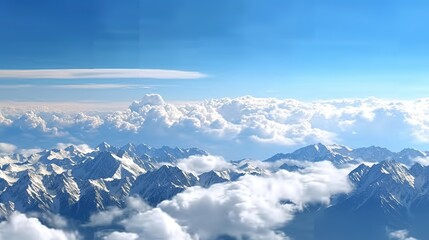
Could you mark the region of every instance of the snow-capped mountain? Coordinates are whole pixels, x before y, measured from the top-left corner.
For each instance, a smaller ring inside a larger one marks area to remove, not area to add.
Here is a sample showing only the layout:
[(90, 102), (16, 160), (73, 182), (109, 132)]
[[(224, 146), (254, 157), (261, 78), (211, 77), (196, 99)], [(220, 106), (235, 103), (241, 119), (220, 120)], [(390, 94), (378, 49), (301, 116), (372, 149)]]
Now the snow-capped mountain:
[(131, 194), (135, 194), (140, 196), (150, 204), (155, 206), (159, 203), (164, 200), (169, 199), (175, 195), (185, 190), (186, 188), (197, 185), (199, 179), (191, 173), (183, 171), (177, 167), (168, 165), (164, 165), (157, 170), (140, 175), (135, 181), (131, 189)]
[[(349, 174), (349, 178), (355, 187), (353, 191), (345, 196), (341, 197), (339, 201), (325, 210), (318, 213), (315, 233), (316, 239), (386, 239), (386, 229), (412, 229), (414, 236), (428, 236), (429, 232), (426, 227), (421, 226), (429, 214), (429, 195), (427, 189), (429, 185), (429, 167), (424, 167), (417, 163), (409, 169), (404, 165), (394, 160), (386, 160), (370, 166), (361, 164)], [(360, 229), (366, 229), (362, 232)]]
[(352, 149), (348, 147), (340, 145), (325, 145), (321, 143), (310, 145), (299, 149), (291, 153), (278, 153), (264, 161), (273, 162), (285, 159), (301, 160), (313, 162), (327, 160), (332, 162), (337, 165), (340, 165), (348, 163), (357, 163), (365, 161), (368, 162), (380, 162), (386, 160), (395, 160), (402, 163), (410, 165), (413, 163), (416, 158), (424, 158), (428, 156), (427, 153), (415, 149), (407, 148), (399, 152), (393, 152), (385, 148), (374, 146)]
[[(181, 159), (198, 155), (209, 155), (205, 151), (194, 148), (174, 148), (168, 147), (154, 148), (143, 144), (137, 145), (133, 144), (117, 147), (103, 143), (92, 149), (82, 150), (74, 146), (61, 149), (46, 150), (26, 156), (18, 154), (7, 156), (0, 156), (0, 210), (4, 215), (16, 210), (22, 212), (52, 212), (83, 222), (87, 221), (92, 213), (112, 207), (124, 207), (129, 196), (138, 196), (154, 207), (162, 201), (169, 199), (191, 187), (209, 188), (213, 185), (239, 180), (243, 175), (268, 176), (277, 171), (301, 171), (309, 161), (330, 161), (336, 165), (353, 164), (358, 166), (347, 175), (354, 188), (350, 193), (334, 197), (330, 206), (305, 207), (305, 218), (311, 218), (314, 223), (313, 234), (303, 234), (314, 236), (310, 239), (386, 239), (386, 228), (398, 229), (414, 227), (412, 231), (415, 236), (429, 236), (429, 231), (422, 223), (429, 214), (429, 168), (416, 163), (409, 167), (417, 159), (426, 157), (428, 153), (412, 149), (405, 149), (397, 153), (378, 147), (372, 147), (353, 149), (339, 145), (314, 144), (287, 154), (278, 154), (269, 159), (265, 163), (248, 159), (230, 162), (230, 168), (222, 170), (212, 170), (197, 174), (179, 169)], [(365, 234), (369, 229), (375, 238), (369, 238)], [(367, 231), (359, 231), (355, 226), (361, 226)], [(290, 161), (275, 162), (282, 159), (290, 159)], [(370, 166), (367, 162), (374, 162)]]
[(142, 144), (138, 145), (128, 144), (119, 148), (104, 142), (91, 151), (83, 151), (73, 145), (62, 149), (52, 149), (39, 152), (26, 157), (21, 155), (0, 156), (0, 209), (4, 214), (16, 210), (23, 212), (34, 211), (48, 211), (65, 215), (78, 219), (87, 219), (91, 212), (104, 209), (110, 206), (122, 206), (130, 194), (139, 194), (155, 204), (163, 200), (170, 198), (179, 192), (198, 183), (198, 178), (192, 174), (184, 173), (176, 167), (158, 165), (162, 163), (173, 163), (180, 159), (195, 155), (208, 155), (205, 151), (195, 148), (184, 149), (167, 147), (155, 148)]
[(332, 145), (330, 146), (319, 143), (307, 146), (299, 149), (291, 153), (283, 154), (284, 153), (279, 153), (270, 158), (266, 160), (271, 162), (283, 159), (290, 159), (310, 161), (319, 161), (328, 160), (337, 163), (344, 163), (349, 161), (352, 159), (348, 155), (352, 150), (344, 146), (336, 145)]
[(221, 171), (209, 171), (198, 176), (182, 170), (175, 165), (181, 159), (197, 155), (204, 156), (209, 154), (205, 151), (195, 148), (173, 148), (165, 146), (158, 148), (151, 147), (144, 144), (137, 145), (130, 143), (120, 147), (116, 147), (104, 142), (91, 150), (82, 150), (72, 145), (63, 149), (56, 149), (44, 150), (26, 157), (21, 155), (0, 156), (0, 209), (4, 214), (16, 210), (21, 212), (36, 211), (48, 211), (81, 220), (87, 219), (92, 212), (102, 210), (112, 206), (122, 207), (129, 196), (137, 195), (153, 206), (164, 200), (169, 199), (188, 188), (194, 186), (209, 187), (214, 184), (236, 180), (241, 176), (248, 174), (263, 176), (270, 174), (269, 171), (253, 165), (251, 161), (244, 161), (233, 163), (236, 169), (229, 169)]
[[(237, 180), (240, 176), (242, 176), (246, 174), (245, 172), (241, 171), (230, 171), (232, 170), (216, 171), (212, 170), (210, 171), (202, 174), (198, 176), (199, 180), (199, 185), (206, 188), (209, 187), (214, 184), (226, 182), (233, 181)], [(250, 172), (246, 172), (249, 174), (255, 173), (252, 171)]]

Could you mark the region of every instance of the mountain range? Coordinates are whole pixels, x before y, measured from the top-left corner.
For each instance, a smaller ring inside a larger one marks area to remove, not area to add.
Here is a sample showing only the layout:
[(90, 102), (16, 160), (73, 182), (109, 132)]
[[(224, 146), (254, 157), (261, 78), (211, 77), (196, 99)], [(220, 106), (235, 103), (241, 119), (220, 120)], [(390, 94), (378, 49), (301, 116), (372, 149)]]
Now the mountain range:
[(244, 175), (264, 176), (276, 171), (301, 171), (300, 162), (330, 161), (338, 167), (348, 166), (352, 164), (358, 166), (349, 173), (349, 181), (354, 187), (353, 191), (334, 197), (329, 206), (309, 206), (294, 219), (285, 230), (290, 236), (299, 239), (387, 239), (386, 231), (398, 229), (407, 229), (420, 239), (428, 239), (429, 231), (425, 226), (425, 220), (429, 213), (429, 167), (415, 163), (416, 159), (425, 159), (429, 153), (413, 149), (405, 149), (399, 152), (393, 152), (388, 149), (374, 146), (354, 149), (339, 145), (325, 145), (320, 143), (307, 146), (290, 153), (279, 153), (265, 160), (266, 163), (278, 163), (275, 168), (269, 170), (261, 168), (247, 160), (233, 161), (234, 168), (220, 171), (212, 170), (198, 175), (181, 169), (176, 165), (182, 159), (194, 156), (207, 156), (208, 152), (195, 148), (174, 148), (168, 147), (154, 148), (143, 144), (137, 145), (131, 143), (121, 147), (111, 146), (105, 142), (90, 150), (82, 150), (72, 145), (66, 148), (46, 150), (26, 156), (19, 154), (0, 156), (0, 212), (6, 216), (14, 211), (27, 212), (51, 212), (83, 222), (87, 221), (92, 213), (114, 206), (123, 207), (129, 196), (139, 196), (152, 206), (171, 198), (190, 187), (197, 186), (207, 188), (214, 184), (235, 181)]

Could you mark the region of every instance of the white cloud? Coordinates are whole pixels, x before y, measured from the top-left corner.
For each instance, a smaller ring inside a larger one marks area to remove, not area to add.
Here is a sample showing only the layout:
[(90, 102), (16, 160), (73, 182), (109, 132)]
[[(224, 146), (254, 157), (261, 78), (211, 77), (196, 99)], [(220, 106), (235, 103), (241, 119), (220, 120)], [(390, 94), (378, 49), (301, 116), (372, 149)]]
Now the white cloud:
[(47, 225), (48, 225), (55, 228), (63, 229), (67, 228), (67, 227), (69, 223), (66, 218), (63, 217), (57, 214), (56, 214), (49, 212), (29, 212), (31, 213), (26, 213), (27, 217), (36, 218), (42, 221), (47, 223)]
[[(113, 223), (122, 225), (125, 231), (120, 234), (133, 233), (144, 239), (192, 239), (196, 240), (215, 239), (220, 236), (231, 236), (241, 239), (288, 239), (285, 233), (278, 230), (294, 217), (295, 211), (300, 211), (307, 203), (322, 203), (329, 204), (330, 197), (335, 194), (351, 191), (351, 186), (347, 180), (347, 174), (353, 168), (343, 169), (337, 169), (329, 162), (319, 162), (317, 163), (307, 163), (300, 172), (290, 172), (282, 170), (271, 175), (262, 177), (249, 175), (241, 178), (235, 182), (217, 184), (208, 188), (192, 187), (168, 200), (161, 203), (156, 208), (151, 208), (135, 198), (130, 199), (128, 206), (124, 209), (111, 209), (103, 214), (98, 213), (90, 220), (100, 223), (97, 219), (105, 218), (110, 220), (96, 226), (104, 226), (108, 228)], [(284, 203), (286, 199), (288, 203)]]
[(86, 153), (88, 153), (94, 151), (91, 147), (86, 144), (80, 144), (62, 143), (57, 143), (56, 146), (57, 149), (64, 149), (70, 146), (74, 146), (75, 148), (81, 152)]
[(126, 231), (131, 232), (143, 237), (143, 239), (167, 239), (188, 240), (192, 239), (190, 235), (184, 231), (184, 229), (170, 216), (157, 207), (152, 209), (138, 213), (129, 218), (122, 221)]
[(175, 70), (163, 69), (141, 69), (135, 68), (131, 69), (121, 68), (112, 69), (106, 68), (94, 68), (92, 69), (42, 69), (20, 70), (0, 70), (0, 78), (25, 78), (30, 79), (45, 78), (63, 79), (84, 78), (143, 78), (166, 79), (187, 79), (202, 78), (206, 76), (202, 73), (196, 72)]
[(111, 208), (106, 211), (98, 212), (94, 214), (90, 217), (90, 222), (84, 226), (91, 227), (98, 227), (98, 229), (103, 226), (108, 227), (115, 223), (123, 226), (125, 231), (120, 232), (116, 231), (110, 233), (103, 237), (106, 239), (149, 239), (147, 240), (164, 239), (191, 240), (192, 238), (185, 230), (185, 229), (176, 222), (176, 220), (158, 208), (152, 208), (139, 199), (138, 198), (130, 197), (126, 208), (120, 209), (116, 207)]
[(398, 230), (389, 233), (389, 238), (393, 240), (417, 240), (416, 238), (409, 236), (409, 232), (406, 230)]
[(206, 77), (206, 75), (198, 72), (177, 70), (159, 69), (32, 69), (30, 70), (0, 70), (0, 78), (9, 78), (32, 79), (78, 79), (83, 78), (87, 79), (92, 78), (138, 78), (143, 79), (147, 78), (152, 79), (193, 79)]
[(124, 89), (139, 88), (148, 89), (152, 87), (144, 85), (128, 84), (96, 84), (92, 83), (90, 84), (76, 84), (56, 85), (47, 85), (46, 87), (52, 88), (63, 89)]
[(50, 228), (44, 225), (36, 218), (32, 217), (28, 217), (23, 214), (14, 211), (7, 221), (0, 222), (0, 239), (20, 240), (24, 239), (29, 240), (74, 240), (79, 238), (75, 233), (71, 233), (58, 229)]
[(414, 162), (418, 163), (423, 166), (429, 166), (429, 158), (427, 157), (416, 157), (418, 158), (414, 158), (413, 161)]
[(12, 85), (0, 85), (0, 89), (17, 89), (28, 88), (32, 88), (36, 87), (36, 85), (24, 84), (14, 84)]
[[(91, 101), (69, 102), (39, 102), (17, 101), (0, 101), (0, 112), (10, 115), (14, 115), (26, 113), (30, 110), (37, 112), (60, 112), (65, 113), (90, 112), (98, 112), (98, 114), (106, 112), (112, 112), (126, 109), (129, 105), (129, 102), (103, 102)], [(0, 113), (0, 126), (2, 123), (2, 116)]]
[(0, 155), (8, 155), (13, 153), (17, 148), (15, 145), (7, 143), (4, 143), (0, 142)]
[(107, 210), (108, 211), (103, 211), (97, 212), (94, 214), (90, 216), (89, 223), (85, 225), (87, 226), (104, 226), (112, 224), (112, 223), (115, 219), (124, 215), (124, 210), (117, 207), (112, 207)]
[(219, 171), (227, 170), (229, 169), (233, 169), (234, 167), (231, 163), (224, 160), (223, 157), (217, 156), (210, 155), (206, 156), (192, 156), (188, 158), (184, 159), (180, 159), (177, 164), (177, 166), (181, 169), (185, 171), (195, 173), (193, 174), (199, 175), (205, 172), (208, 172), (212, 170)]
[(34, 88), (43, 88), (64, 89), (148, 89), (152, 88), (152, 86), (137, 84), (111, 84), (93, 83), (89, 83), (87, 84), (74, 84), (52, 85), (40, 85), (22, 84), (0, 85), (0, 89), (13, 89)]
[[(290, 172), (282, 170), (267, 177), (263, 177), (248, 175), (235, 182), (219, 184), (214, 185), (207, 189), (196, 187), (190, 188), (169, 201), (163, 202), (157, 206), (174, 218), (192, 234), (196, 235), (203, 239), (213, 239), (220, 234), (224, 234), (240, 238), (247, 236), (253, 239), (284, 239), (285, 235), (275, 230), (293, 218), (295, 211), (299, 211), (305, 204), (319, 202), (328, 204), (331, 196), (337, 193), (350, 191), (352, 189), (346, 177), (350, 169), (338, 169), (328, 162), (321, 162), (312, 164), (300, 172)], [(291, 204), (282, 204), (281, 200), (290, 200)]]
[(115, 231), (102, 238), (105, 240), (135, 240), (139, 238), (138, 234), (125, 232), (120, 232)]
[[(128, 110), (105, 114), (89, 113), (55, 113), (44, 111), (21, 114), (0, 114), (0, 129), (11, 133), (2, 140), (25, 148), (44, 147), (51, 147), (57, 142), (85, 143), (91, 145), (106, 141), (119, 145), (125, 144), (124, 140), (145, 143), (151, 145), (196, 146), (217, 155), (221, 155), (231, 159), (239, 159), (246, 157), (266, 158), (275, 153), (293, 150), (301, 146), (317, 142), (328, 143), (338, 143), (354, 147), (372, 145), (378, 145), (397, 150), (404, 147), (425, 147), (429, 140), (429, 99), (422, 99), (414, 101), (398, 101), (374, 99), (336, 100), (308, 102), (286, 99), (244, 97), (215, 99), (202, 102), (177, 105), (164, 100), (160, 95), (148, 94), (142, 100), (132, 103)], [(28, 136), (34, 136), (44, 141), (36, 141), (43, 146), (32, 146), (36, 142)]]
[(27, 157), (33, 154), (42, 152), (44, 150), (37, 148), (32, 148), (30, 149), (20, 149), (19, 148), (18, 153), (23, 155), (23, 156)]
[(0, 126), (2, 125), (6, 125), (6, 126), (11, 124), (13, 121), (9, 119), (8, 119), (2, 115), (1, 111), (0, 114)]

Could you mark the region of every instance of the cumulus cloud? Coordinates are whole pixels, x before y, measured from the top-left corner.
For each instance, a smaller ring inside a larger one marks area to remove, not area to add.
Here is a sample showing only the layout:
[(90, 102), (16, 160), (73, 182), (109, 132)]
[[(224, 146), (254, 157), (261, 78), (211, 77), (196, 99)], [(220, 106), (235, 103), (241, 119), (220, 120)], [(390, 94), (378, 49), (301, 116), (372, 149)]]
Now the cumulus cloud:
[(50, 228), (42, 224), (37, 218), (32, 217), (28, 217), (25, 215), (17, 212), (13, 212), (7, 221), (0, 222), (0, 239), (21, 240), (21, 239), (32, 240), (73, 240), (78, 239), (78, 235), (64, 231), (63, 230)]
[[(127, 141), (142, 142), (152, 145), (169, 145), (186, 147), (193, 146), (202, 148), (212, 153), (235, 159), (246, 157), (267, 158), (274, 153), (292, 150), (304, 145), (320, 142), (327, 144), (336, 143), (357, 147), (369, 145), (378, 145), (398, 150), (406, 144), (416, 148), (424, 147), (429, 141), (429, 99), (410, 101), (383, 100), (374, 98), (362, 99), (303, 102), (291, 99), (259, 98), (248, 96), (236, 98), (225, 98), (209, 100), (202, 102), (177, 105), (170, 103), (157, 94), (148, 94), (140, 101), (133, 102), (128, 109), (107, 114), (77, 113), (29, 112), (21, 115), (13, 114), (0, 115), (0, 131), (9, 133), (1, 140), (27, 148), (50, 148), (58, 142), (95, 145), (105, 140), (116, 145), (123, 145)], [(38, 146), (34, 146), (36, 137)]]
[(320, 203), (329, 204), (330, 198), (335, 194), (347, 192), (352, 188), (347, 179), (347, 173), (353, 168), (338, 169), (329, 162), (318, 162), (316, 163), (309, 163), (298, 172), (290, 172), (281, 170), (268, 176), (259, 176), (247, 175), (234, 182), (216, 184), (208, 188), (192, 187), (174, 197), (161, 203), (156, 208), (151, 208), (136, 198), (130, 200), (128, 206), (124, 209), (111, 209), (103, 213), (97, 213), (95, 217), (91, 217), (92, 224), (102, 217), (110, 220), (96, 226), (109, 226), (116, 223), (123, 227), (123, 231), (110, 233), (120, 236), (127, 233), (136, 234), (143, 239), (216, 239), (221, 236), (228, 236), (240, 239), (288, 239), (287, 234), (279, 230), (293, 218), (296, 212), (302, 210), (305, 205), (312, 203)]
[(13, 153), (17, 148), (15, 145), (7, 143), (4, 143), (0, 142), (0, 155), (8, 155)]
[(412, 161), (418, 163), (423, 166), (428, 166), (429, 164), (429, 158), (427, 157), (418, 157), (411, 160), (414, 160)]
[(152, 87), (144, 85), (128, 84), (97, 84), (91, 83), (89, 84), (76, 84), (56, 85), (50, 85), (46, 86), (51, 88), (66, 89), (126, 89), (141, 88), (148, 89)]
[(190, 240), (191, 236), (187, 233), (184, 230), (172, 217), (160, 209), (158, 208), (154, 208), (143, 212), (139, 212), (129, 218), (122, 221), (126, 231), (137, 234), (145, 239), (167, 239)]
[(10, 125), (12, 122), (12, 120), (8, 119), (1, 114), (1, 111), (0, 113), (0, 125)]
[(88, 153), (94, 151), (91, 147), (86, 144), (79, 144), (65, 143), (57, 143), (56, 146), (57, 149), (64, 149), (70, 146), (74, 146), (75, 148), (81, 152), (86, 153)]
[[(198, 236), (202, 239), (215, 239), (219, 234), (223, 234), (239, 238), (248, 237), (252, 239), (282, 239), (286, 237), (282, 233), (275, 230), (293, 218), (294, 213), (307, 204), (316, 202), (328, 204), (331, 196), (338, 193), (350, 191), (351, 187), (346, 178), (349, 169), (338, 169), (328, 162), (320, 162), (311, 165), (299, 172), (290, 172), (281, 170), (267, 177), (262, 177), (249, 175), (241, 177), (239, 181), (214, 185), (207, 189), (197, 187), (191, 188), (169, 201), (162, 202), (158, 207), (173, 217), (190, 232)], [(284, 204), (285, 200), (291, 203)]]
[(188, 158), (182, 159), (179, 160), (177, 164), (178, 167), (183, 170), (189, 172), (199, 175), (205, 172), (208, 172), (212, 170), (219, 171), (221, 171), (235, 168), (230, 162), (226, 162), (224, 158), (219, 156), (208, 155), (206, 156), (192, 156)]
[(398, 230), (389, 233), (389, 238), (393, 240), (417, 240), (416, 238), (409, 236), (409, 232), (406, 230)]
[(87, 227), (96, 227), (100, 228), (102, 226), (108, 227), (113, 225), (118, 225), (123, 227), (123, 231), (113, 231), (103, 236), (103, 239), (168, 239), (189, 240), (193, 238), (186, 232), (184, 228), (177, 223), (176, 220), (159, 208), (153, 208), (148, 205), (138, 198), (131, 197), (128, 199), (127, 208), (121, 208), (113, 207), (105, 211), (99, 212), (92, 215), (88, 224), (84, 225)]
[(123, 232), (118, 232), (116, 231), (111, 233), (106, 236), (103, 237), (104, 240), (134, 240), (138, 239), (139, 236), (137, 234), (133, 233)]
[(83, 78), (87, 79), (92, 78), (133, 78), (166, 79), (191, 79), (202, 78), (207, 76), (201, 73), (190, 71), (173, 70), (163, 69), (33, 69), (29, 70), (0, 70), (0, 78), (9, 78), (32, 79), (76, 79)]

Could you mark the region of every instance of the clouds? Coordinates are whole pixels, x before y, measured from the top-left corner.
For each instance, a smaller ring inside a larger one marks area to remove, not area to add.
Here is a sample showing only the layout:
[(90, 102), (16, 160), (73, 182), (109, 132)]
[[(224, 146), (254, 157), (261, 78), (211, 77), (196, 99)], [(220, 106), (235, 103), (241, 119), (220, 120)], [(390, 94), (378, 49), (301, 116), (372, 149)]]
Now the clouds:
[(0, 78), (8, 78), (31, 79), (84, 79), (101, 78), (99, 79), (113, 78), (117, 79), (119, 78), (162, 79), (191, 79), (202, 78), (207, 76), (201, 73), (190, 71), (173, 70), (163, 69), (123, 69), (117, 68), (119, 69), (46, 69), (16, 70), (0, 70)]
[(300, 172), (290, 172), (281, 170), (267, 177), (263, 177), (248, 175), (241, 178), (236, 182), (217, 184), (207, 189), (197, 187), (191, 188), (169, 201), (162, 202), (158, 207), (173, 217), (190, 232), (198, 236), (202, 239), (213, 239), (222, 234), (237, 237), (235, 238), (251, 237), (251, 239), (282, 239), (286, 237), (278, 229), (293, 218), (295, 212), (301, 210), (303, 206), (309, 203), (323, 203), (328, 204), (331, 196), (337, 193), (350, 191), (351, 187), (347, 181), (346, 176), (349, 170), (338, 170), (328, 162), (314, 163)]
[[(422, 99), (414, 101), (396, 101), (371, 98), (366, 99), (338, 100), (303, 102), (291, 99), (259, 98), (248, 96), (231, 99), (227, 98), (208, 100), (203, 102), (178, 105), (167, 102), (159, 95), (147, 94), (139, 101), (132, 102), (129, 109), (106, 114), (82, 113), (31, 112), (24, 114), (0, 114), (0, 131), (8, 134), (2, 134), (2, 142), (9, 142), (20, 147), (31, 148), (39, 147), (46, 148), (52, 147), (54, 142), (70, 142), (76, 144), (86, 143), (93, 146), (105, 140), (116, 145), (122, 145), (129, 141), (142, 142), (152, 145), (167, 145), (187, 147), (192, 146), (202, 148), (217, 155), (235, 159), (246, 157), (266, 158), (275, 153), (289, 151), (301, 146), (317, 142), (330, 143), (338, 143), (354, 147), (370, 145), (379, 145), (398, 150), (406, 145), (417, 148), (425, 146), (429, 141), (429, 99)], [(29, 136), (29, 132), (38, 138), (38, 146), (34, 146), (34, 140)]]
[(144, 239), (151, 239), (155, 240), (168, 239), (191, 240), (191, 236), (187, 233), (184, 230), (173, 218), (159, 208), (155, 208), (142, 212), (140, 212), (121, 222), (125, 228), (126, 231), (136, 234)]
[(58, 229), (50, 228), (44, 225), (36, 218), (32, 217), (28, 217), (20, 213), (16, 212), (11, 215), (7, 221), (0, 222), (0, 239), (21, 240), (21, 239), (32, 240), (75, 240), (79, 238), (75, 233), (71, 233)]
[(389, 233), (389, 238), (393, 240), (417, 240), (416, 238), (409, 236), (409, 234), (407, 230), (398, 230)]
[(423, 166), (428, 166), (429, 164), (429, 158), (425, 157), (417, 157), (413, 159), (412, 158), (412, 162), (418, 163)]
[(133, 233), (121, 232), (117, 232), (115, 231), (103, 237), (104, 240), (134, 240), (138, 239), (139, 236), (137, 234)]
[(219, 171), (227, 170), (229, 169), (233, 169), (234, 167), (232, 164), (224, 160), (223, 157), (210, 155), (204, 156), (200, 155), (202, 156), (192, 156), (188, 158), (184, 159), (180, 159), (177, 164), (178, 167), (183, 170), (189, 172), (199, 175), (205, 172), (208, 172), (212, 170)]
[[(287, 233), (283, 233), (280, 229), (292, 219), (297, 211), (301, 211), (305, 205), (312, 203), (319, 203), (328, 204), (332, 195), (351, 191), (351, 186), (347, 179), (347, 174), (352, 168), (337, 169), (329, 162), (319, 162), (315, 163), (304, 163), (305, 167), (298, 172), (279, 171), (267, 176), (259, 176), (247, 175), (234, 182), (215, 184), (208, 188), (192, 187), (177, 195), (170, 200), (166, 200), (153, 209), (136, 198), (131, 198), (128, 205), (125, 209), (114, 208), (91, 217), (91, 224), (98, 222), (97, 227), (103, 225), (107, 228), (113, 224), (122, 226), (122, 231), (116, 230), (105, 236), (107, 238), (116, 236), (121, 237), (127, 234), (136, 234), (141, 239), (162, 239), (197, 240), (216, 239), (221, 236), (228, 236), (240, 239), (287, 239)], [(110, 219), (102, 224), (98, 219)]]
[(96, 213), (90, 217), (90, 222), (85, 225), (89, 227), (96, 226), (99, 230), (101, 226), (108, 229), (113, 225), (117, 225), (122, 226), (123, 231), (111, 231), (107, 230), (107, 233), (101, 232), (102, 238), (111, 240), (128, 239), (135, 239), (160, 240), (165, 239), (192, 240), (191, 236), (169, 215), (159, 208), (153, 208), (146, 204), (138, 198), (130, 197), (126, 208), (122, 209), (115, 207), (110, 208), (106, 211)]
[(0, 142), (0, 155), (8, 155), (13, 153), (17, 148), (16, 146), (11, 144), (5, 143)]

